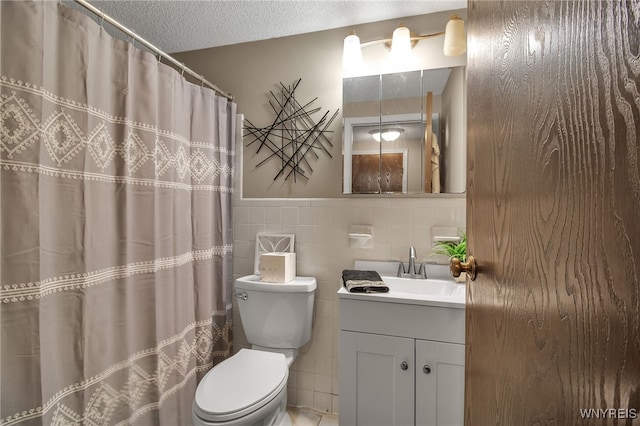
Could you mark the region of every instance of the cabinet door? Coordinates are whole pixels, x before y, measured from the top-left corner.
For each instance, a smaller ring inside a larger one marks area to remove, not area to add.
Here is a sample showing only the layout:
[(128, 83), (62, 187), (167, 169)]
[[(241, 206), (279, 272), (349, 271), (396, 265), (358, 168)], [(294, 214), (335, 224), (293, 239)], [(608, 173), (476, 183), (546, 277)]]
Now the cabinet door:
[(465, 345), (458, 344), (416, 340), (416, 425), (425, 426), (462, 426), (464, 422), (464, 375)]
[(414, 425), (414, 382), (415, 372), (413, 339), (352, 332), (340, 331), (340, 388), (339, 392), (340, 404), (340, 425), (387, 426)]

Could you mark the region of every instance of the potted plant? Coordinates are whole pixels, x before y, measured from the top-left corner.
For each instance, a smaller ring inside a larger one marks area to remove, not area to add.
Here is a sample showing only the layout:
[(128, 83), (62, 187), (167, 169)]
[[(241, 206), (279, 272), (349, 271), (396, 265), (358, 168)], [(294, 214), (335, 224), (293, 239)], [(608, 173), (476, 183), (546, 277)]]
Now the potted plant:
[[(462, 262), (466, 262), (467, 254), (466, 256), (467, 238), (466, 232), (463, 231), (459, 241), (437, 241), (434, 246), (430, 254), (430, 255), (434, 255), (438, 254), (447, 256), (450, 259), (454, 257), (459, 259)], [(462, 273), (460, 277), (454, 279), (458, 282), (466, 282), (466, 273)]]

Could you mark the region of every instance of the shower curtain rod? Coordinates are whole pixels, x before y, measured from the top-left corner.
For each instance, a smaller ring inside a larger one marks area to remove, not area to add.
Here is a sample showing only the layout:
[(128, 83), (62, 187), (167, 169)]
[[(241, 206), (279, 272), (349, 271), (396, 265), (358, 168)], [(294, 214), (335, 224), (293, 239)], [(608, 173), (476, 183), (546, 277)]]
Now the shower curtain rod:
[(205, 79), (204, 76), (198, 74), (171, 56), (144, 39), (134, 32), (130, 30), (120, 23), (99, 9), (95, 7), (85, 0), (72, 0), (76, 3), (98, 16), (103, 22), (105, 21), (109, 23), (125, 34), (133, 38), (134, 42), (137, 41), (161, 57), (164, 58), (182, 70), (182, 74), (187, 73), (201, 81), (202, 84), (207, 86), (220, 95), (231, 101), (234, 99), (233, 95), (225, 92)]

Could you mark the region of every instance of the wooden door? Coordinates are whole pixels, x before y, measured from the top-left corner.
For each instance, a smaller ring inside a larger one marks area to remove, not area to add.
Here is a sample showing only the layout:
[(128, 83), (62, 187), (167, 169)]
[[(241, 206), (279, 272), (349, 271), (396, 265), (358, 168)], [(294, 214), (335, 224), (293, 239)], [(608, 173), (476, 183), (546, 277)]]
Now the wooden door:
[(415, 404), (416, 410), (416, 426), (461, 426), (463, 422), (464, 382), (464, 368), (465, 346), (461, 344), (448, 343), (422, 340), (416, 340), (415, 346), (416, 356), (416, 400)]
[(341, 406), (340, 411), (340, 425), (357, 425), (366, 426), (414, 425), (414, 379), (415, 375), (414, 350), (414, 339), (344, 331), (340, 331), (340, 381)]
[(468, 131), (469, 153), (468, 214), (469, 247), (481, 269), (477, 279), (468, 285), (466, 320), (466, 362), (465, 425), (563, 425), (593, 423), (604, 424), (635, 424), (640, 421), (640, 283), (640, 11), (637, 2), (601, 1), (496, 1), (470, 0), (468, 14)]

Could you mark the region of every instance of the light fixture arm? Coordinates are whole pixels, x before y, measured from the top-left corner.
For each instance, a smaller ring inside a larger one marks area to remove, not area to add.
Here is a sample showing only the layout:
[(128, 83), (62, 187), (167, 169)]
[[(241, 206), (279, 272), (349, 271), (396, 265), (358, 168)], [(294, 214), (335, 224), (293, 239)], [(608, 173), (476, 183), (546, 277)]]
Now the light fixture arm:
[(440, 32), (431, 34), (415, 36), (413, 36), (409, 39), (412, 41), (417, 40), (415, 41), (419, 41), (421, 40), (435, 37), (440, 36), (445, 34), (445, 32), (444, 31)]

